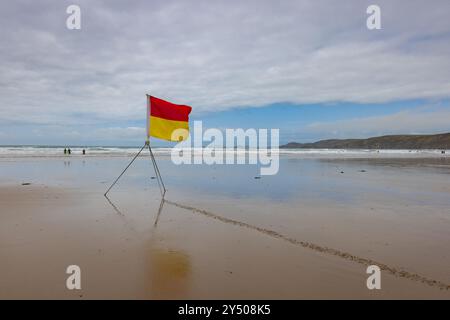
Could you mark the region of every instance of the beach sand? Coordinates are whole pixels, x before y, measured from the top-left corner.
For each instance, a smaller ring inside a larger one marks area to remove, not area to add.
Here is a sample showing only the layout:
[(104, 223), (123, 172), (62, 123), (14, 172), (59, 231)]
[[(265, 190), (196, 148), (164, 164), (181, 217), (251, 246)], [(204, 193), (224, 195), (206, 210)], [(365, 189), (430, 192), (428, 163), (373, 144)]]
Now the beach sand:
[[(139, 158), (106, 199), (102, 194), (129, 161), (127, 157), (0, 158), (1, 177), (0, 192), (0, 298), (79, 299), (308, 299), (312, 298), (333, 299), (450, 299), (450, 158), (415, 159), (377, 158), (355, 159), (282, 156), (279, 175), (256, 178), (259, 168), (249, 165), (235, 166), (205, 165), (175, 166), (166, 156), (157, 159), (168, 190), (166, 200), (162, 203), (148, 156)], [(367, 290), (366, 267), (375, 262), (382, 267), (381, 290)], [(74, 264), (81, 267), (81, 290), (68, 290), (66, 268)]]

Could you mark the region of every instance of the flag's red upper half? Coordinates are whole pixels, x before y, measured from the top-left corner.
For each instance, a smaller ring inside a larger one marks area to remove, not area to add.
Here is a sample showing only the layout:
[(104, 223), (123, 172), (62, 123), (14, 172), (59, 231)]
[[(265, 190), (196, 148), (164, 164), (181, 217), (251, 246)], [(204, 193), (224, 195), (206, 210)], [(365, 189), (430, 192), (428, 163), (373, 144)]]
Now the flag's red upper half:
[(150, 101), (150, 116), (156, 117), (169, 120), (180, 121), (189, 121), (188, 117), (190, 113), (192, 108), (186, 105), (180, 105), (174, 104), (164, 100), (151, 96), (149, 96)]

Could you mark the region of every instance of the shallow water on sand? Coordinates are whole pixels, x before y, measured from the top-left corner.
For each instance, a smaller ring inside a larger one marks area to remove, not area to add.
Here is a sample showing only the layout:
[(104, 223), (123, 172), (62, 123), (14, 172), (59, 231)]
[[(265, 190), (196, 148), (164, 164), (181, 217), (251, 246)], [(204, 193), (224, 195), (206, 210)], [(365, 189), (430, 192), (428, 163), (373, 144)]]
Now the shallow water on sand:
[[(289, 155), (281, 157), (279, 174), (259, 177), (259, 167), (250, 165), (173, 165), (168, 157), (158, 157), (158, 163), (168, 191), (166, 197), (169, 201), (161, 206), (160, 196), (149, 157), (140, 157), (109, 194), (110, 203), (102, 194), (130, 159), (123, 157), (24, 158), (4, 159), (0, 160), (1, 189), (0, 260), (3, 264), (0, 279), (0, 298), (26, 297), (59, 298), (387, 298), (450, 298), (449, 291), (393, 274), (391, 269), (401, 270), (446, 284), (450, 284), (450, 179), (450, 158), (395, 159), (302, 158)], [(382, 291), (367, 291), (365, 264), (317, 248), (332, 248), (342, 253), (379, 262), (389, 267), (383, 274)], [(79, 264), (83, 272), (83, 289), (79, 292), (65, 290), (65, 268), (70, 264)], [(301, 246), (305, 242), (316, 246)]]

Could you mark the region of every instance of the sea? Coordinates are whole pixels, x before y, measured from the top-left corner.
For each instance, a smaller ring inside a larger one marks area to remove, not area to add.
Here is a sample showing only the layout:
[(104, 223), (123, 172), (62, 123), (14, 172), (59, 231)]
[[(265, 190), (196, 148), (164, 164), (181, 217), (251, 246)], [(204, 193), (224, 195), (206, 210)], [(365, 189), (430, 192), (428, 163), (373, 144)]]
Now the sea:
[[(407, 149), (403, 150), (382, 149), (378, 150), (370, 149), (286, 149), (280, 148), (278, 153), (282, 156), (327, 157), (443, 157), (448, 157), (450, 154), (450, 150), (432, 149), (411, 150)], [(10, 145), (8, 146), (0, 146), (0, 158), (29, 157), (67, 157), (64, 153), (64, 146), (49, 146), (37, 145), (33, 146), (27, 145)], [(85, 150), (86, 156), (91, 157), (134, 156), (142, 147), (118, 146), (76, 146), (70, 147), (72, 156), (83, 156), (82, 151)], [(234, 152), (238, 154), (242, 154), (259, 152), (255, 149), (236, 148), (238, 149), (216, 149), (216, 152)], [(165, 147), (152, 147), (154, 154), (162, 156), (170, 156), (173, 148)], [(193, 154), (202, 152), (202, 148), (192, 148)]]

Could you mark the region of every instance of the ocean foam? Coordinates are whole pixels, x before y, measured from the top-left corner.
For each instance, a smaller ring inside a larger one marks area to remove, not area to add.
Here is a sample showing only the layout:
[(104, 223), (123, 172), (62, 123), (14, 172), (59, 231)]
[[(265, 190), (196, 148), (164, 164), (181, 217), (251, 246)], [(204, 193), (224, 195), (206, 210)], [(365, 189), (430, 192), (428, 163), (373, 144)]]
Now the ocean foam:
[[(405, 157), (450, 156), (450, 150), (445, 150), (445, 154), (442, 154), (442, 150), (381, 150), (353, 149), (279, 149), (279, 155), (293, 156), (318, 157), (322, 156), (331, 157), (390, 157), (394, 156)], [(64, 147), (42, 146), (0, 146), (0, 157), (4, 158), (25, 157), (68, 157), (64, 153)], [(87, 156), (133, 156), (141, 149), (138, 147), (110, 147), (94, 146), (92, 147), (71, 147), (72, 156), (82, 156), (82, 150), (85, 149)], [(215, 152), (236, 152), (237, 155), (242, 154), (258, 152), (256, 149), (249, 150), (241, 149), (219, 149)], [(162, 147), (153, 147), (154, 154), (161, 155), (170, 156), (172, 148)], [(201, 153), (202, 149), (193, 149), (193, 154)]]

